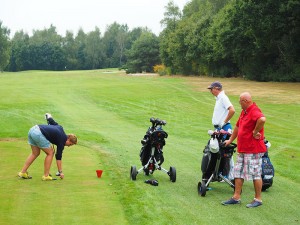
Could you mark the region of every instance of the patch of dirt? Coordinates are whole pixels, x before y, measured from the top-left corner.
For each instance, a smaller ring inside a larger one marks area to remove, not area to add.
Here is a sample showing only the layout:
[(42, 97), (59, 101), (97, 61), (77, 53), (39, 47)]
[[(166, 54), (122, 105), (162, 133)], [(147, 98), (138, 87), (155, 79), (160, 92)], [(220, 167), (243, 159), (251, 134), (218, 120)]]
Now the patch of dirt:
[(135, 73), (133, 74), (127, 74), (125, 75), (134, 76), (158, 76), (158, 74), (154, 73)]
[(0, 138), (0, 142), (9, 142), (22, 141), (26, 139), (22, 138)]

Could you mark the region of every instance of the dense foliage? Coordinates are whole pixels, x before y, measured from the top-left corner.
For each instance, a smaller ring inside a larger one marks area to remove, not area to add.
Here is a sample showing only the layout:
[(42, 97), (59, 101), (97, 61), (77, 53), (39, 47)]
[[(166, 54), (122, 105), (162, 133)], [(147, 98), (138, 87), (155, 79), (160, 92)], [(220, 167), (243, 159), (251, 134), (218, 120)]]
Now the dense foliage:
[(2, 71), (6, 66), (8, 62), (9, 58), (9, 49), (10, 45), (9, 38), (9, 30), (5, 27), (3, 26), (1, 20), (0, 23), (0, 71)]
[(172, 73), (185, 74), (203, 74), (225, 76), (237, 76), (242, 75), (250, 79), (261, 81), (267, 81), (271, 80), (280, 81), (300, 81), (300, 42), (297, 40), (300, 35), (300, 0), (267, 0), (263, 1), (255, 0), (217, 0), (213, 1), (205, 0), (191, 0), (184, 8), (181, 17), (178, 17), (179, 10), (171, 1), (166, 8), (167, 12), (162, 24), (166, 26), (160, 36), (160, 54), (162, 61), (166, 66), (171, 68)]
[(128, 73), (137, 72), (153, 72), (153, 66), (159, 63), (160, 63), (159, 54), (159, 41), (157, 37), (153, 34), (150, 32), (144, 32), (133, 44), (130, 50), (128, 50), (127, 55), (128, 56), (127, 71)]
[[(67, 31), (65, 37), (60, 36), (56, 31), (55, 27), (51, 25), (48, 29), (34, 31), (32, 37), (22, 31), (16, 32), (11, 41), (9, 41), (8, 36), (1, 35), (7, 39), (5, 47), (7, 54), (0, 54), (6, 56), (6, 60), (1, 60), (3, 64), (2, 68), (11, 71), (36, 70), (77, 70), (126, 67), (127, 60), (125, 52), (130, 49), (137, 39), (138, 40), (143, 33), (150, 33), (146, 28), (136, 28), (129, 32), (128, 26), (115, 23), (107, 27), (107, 30), (102, 37), (99, 28), (86, 34), (81, 28), (75, 37), (72, 32)], [(155, 43), (149, 43), (148, 49), (158, 49), (158, 39)], [(156, 55), (150, 54), (148, 58), (154, 57), (153, 63), (158, 63), (157, 58), (159, 58), (159, 53), (157, 50)], [(8, 28), (0, 29), (2, 33), (7, 32)], [(156, 64), (150, 64), (151, 68)], [(145, 51), (144, 56), (148, 53)], [(8, 47), (11, 43), (11, 48)], [(151, 34), (156, 38), (155, 35)]]
[(165, 12), (161, 24), (164, 28), (158, 37), (146, 28), (136, 28), (129, 30), (128, 26), (115, 23), (109, 25), (103, 35), (98, 28), (86, 34), (81, 28), (75, 36), (72, 32), (67, 31), (65, 37), (60, 36), (52, 25), (47, 29), (34, 31), (32, 37), (22, 31), (16, 32), (10, 41), (9, 36), (9, 29), (0, 25), (0, 70), (15, 71), (38, 69), (49, 70), (74, 70), (108, 68), (123, 68), (130, 72), (153, 72), (153, 66), (162, 63), (166, 69), (165, 73), (172, 74), (222, 76), (220, 77), (243, 76), (249, 79), (261, 81), (300, 81), (300, 43), (297, 39), (300, 35), (300, 0), (267, 0), (263, 1), (255, 0), (192, 0), (187, 3), (182, 11), (170, 0), (165, 7)]

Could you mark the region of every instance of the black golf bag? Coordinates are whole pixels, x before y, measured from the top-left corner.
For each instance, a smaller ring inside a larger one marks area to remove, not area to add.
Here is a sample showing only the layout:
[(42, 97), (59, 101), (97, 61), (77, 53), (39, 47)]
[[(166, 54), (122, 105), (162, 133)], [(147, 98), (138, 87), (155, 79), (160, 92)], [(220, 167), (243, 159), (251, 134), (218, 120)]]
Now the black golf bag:
[(163, 148), (165, 144), (165, 140), (168, 136), (168, 134), (163, 130), (161, 126), (157, 126), (159, 127), (149, 127), (149, 128), (144, 137), (141, 141), (142, 146), (140, 152), (140, 162), (141, 160), (143, 166), (145, 166), (148, 162), (148, 161), (151, 156), (151, 151), (152, 145), (156, 145), (156, 147), (154, 150), (154, 155), (155, 159), (158, 163), (159, 166), (163, 164), (164, 160), (163, 152)]
[(230, 168), (229, 167), (230, 161), (233, 154), (237, 145), (233, 143), (225, 147), (222, 141), (229, 139), (231, 133), (227, 131), (221, 130), (220, 131), (216, 130), (217, 131), (208, 131), (211, 138), (208, 142), (203, 151), (202, 163), (201, 164), (202, 177), (202, 181), (198, 183), (198, 192), (200, 196), (205, 196), (209, 186), (210, 182), (218, 181), (222, 181), (222, 180), (228, 184), (234, 189), (234, 185), (228, 176)]
[(274, 172), (274, 167), (268, 155), (268, 150), (271, 145), (266, 139), (265, 142), (267, 148), (267, 152), (263, 155), (262, 160), (262, 175), (261, 175), (263, 183), (262, 186), (262, 191), (264, 191), (271, 187), (273, 183)]
[(166, 144), (165, 140), (168, 136), (167, 132), (163, 130), (162, 126), (166, 125), (166, 121), (158, 119), (150, 118), (150, 121), (153, 125), (149, 127), (144, 137), (141, 141), (142, 147), (139, 154), (141, 163), (142, 163), (142, 167), (137, 171), (136, 166), (131, 166), (130, 176), (132, 180), (136, 180), (136, 175), (143, 171), (145, 175), (153, 174), (155, 170), (160, 170), (164, 172), (169, 176), (171, 181), (174, 182), (176, 181), (176, 171), (175, 167), (170, 167), (169, 171), (160, 166), (164, 163), (163, 148)]

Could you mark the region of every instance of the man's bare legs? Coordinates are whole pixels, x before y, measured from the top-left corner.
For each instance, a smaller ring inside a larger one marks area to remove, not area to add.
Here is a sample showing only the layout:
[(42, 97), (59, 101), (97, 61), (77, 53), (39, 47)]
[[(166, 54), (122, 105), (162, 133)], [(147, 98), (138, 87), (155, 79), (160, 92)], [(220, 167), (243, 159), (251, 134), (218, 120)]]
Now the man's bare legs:
[(242, 188), (244, 181), (244, 179), (239, 178), (235, 178), (235, 189), (233, 197), (235, 200), (239, 200), (241, 196)]
[(255, 191), (255, 199), (260, 200), (258, 201), (262, 201), (261, 195), (262, 185), (262, 179), (257, 179), (259, 180), (253, 180), (254, 187)]

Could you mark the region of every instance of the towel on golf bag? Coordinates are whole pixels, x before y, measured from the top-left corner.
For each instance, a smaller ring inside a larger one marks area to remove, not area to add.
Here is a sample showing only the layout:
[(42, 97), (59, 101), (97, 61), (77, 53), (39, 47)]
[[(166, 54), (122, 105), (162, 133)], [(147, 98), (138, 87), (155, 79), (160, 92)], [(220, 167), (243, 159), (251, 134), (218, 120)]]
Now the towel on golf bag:
[(274, 167), (268, 155), (268, 152), (267, 152), (263, 155), (262, 160), (262, 172), (261, 177), (262, 175), (263, 185), (262, 190), (266, 190), (268, 188), (272, 186), (274, 174)]

